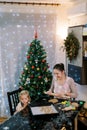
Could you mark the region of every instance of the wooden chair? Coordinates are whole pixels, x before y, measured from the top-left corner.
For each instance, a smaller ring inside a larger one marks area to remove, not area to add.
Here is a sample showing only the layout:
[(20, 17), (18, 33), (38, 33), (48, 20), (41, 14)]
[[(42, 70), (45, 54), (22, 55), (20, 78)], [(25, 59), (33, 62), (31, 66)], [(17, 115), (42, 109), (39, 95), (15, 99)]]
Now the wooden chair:
[(0, 117), (0, 124), (4, 123), (8, 118), (9, 117)]
[(19, 101), (19, 99), (18, 95), (21, 90), (20, 87), (19, 89), (9, 92), (7, 92), (8, 101), (10, 110), (10, 114), (13, 115), (16, 109), (16, 107)]

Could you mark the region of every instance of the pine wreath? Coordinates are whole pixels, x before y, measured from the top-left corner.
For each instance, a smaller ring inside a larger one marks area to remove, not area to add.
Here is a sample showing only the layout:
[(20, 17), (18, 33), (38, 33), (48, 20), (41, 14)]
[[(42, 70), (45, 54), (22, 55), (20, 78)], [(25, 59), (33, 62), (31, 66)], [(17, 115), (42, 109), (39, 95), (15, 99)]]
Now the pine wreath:
[(70, 32), (64, 41), (64, 49), (66, 50), (66, 54), (68, 58), (70, 61), (76, 58), (78, 54), (80, 46), (80, 44), (78, 40), (75, 36), (73, 32), (71, 32), (71, 34)]

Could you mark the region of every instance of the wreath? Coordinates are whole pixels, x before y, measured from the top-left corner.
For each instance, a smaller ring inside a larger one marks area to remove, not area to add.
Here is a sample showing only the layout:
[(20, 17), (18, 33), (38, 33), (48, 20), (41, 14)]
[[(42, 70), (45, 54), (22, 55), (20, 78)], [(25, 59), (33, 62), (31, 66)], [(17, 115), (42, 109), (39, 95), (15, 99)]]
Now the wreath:
[(76, 58), (78, 54), (80, 46), (80, 44), (78, 40), (75, 36), (73, 32), (71, 32), (71, 34), (70, 32), (64, 41), (64, 50), (66, 50), (66, 54), (68, 58), (70, 61)]

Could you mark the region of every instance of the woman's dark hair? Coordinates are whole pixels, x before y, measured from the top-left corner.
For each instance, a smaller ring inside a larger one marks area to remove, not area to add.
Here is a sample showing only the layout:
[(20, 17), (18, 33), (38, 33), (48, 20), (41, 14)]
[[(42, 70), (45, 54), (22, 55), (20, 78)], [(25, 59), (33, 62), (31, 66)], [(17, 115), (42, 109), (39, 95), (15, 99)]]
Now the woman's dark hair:
[(54, 69), (61, 70), (59, 71), (64, 71), (65, 69), (64, 68), (64, 64), (62, 63), (58, 64), (57, 64), (52, 68)]

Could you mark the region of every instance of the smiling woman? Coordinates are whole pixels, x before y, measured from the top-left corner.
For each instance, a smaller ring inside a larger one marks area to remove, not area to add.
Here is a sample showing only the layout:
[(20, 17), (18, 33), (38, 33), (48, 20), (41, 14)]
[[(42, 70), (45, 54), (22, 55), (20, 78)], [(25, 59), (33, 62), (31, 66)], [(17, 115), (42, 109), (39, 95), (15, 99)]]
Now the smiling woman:
[(54, 96), (55, 98), (62, 99), (68, 99), (72, 98), (70, 99), (78, 97), (77, 96), (77, 92), (76, 85), (73, 79), (67, 76), (66, 77), (64, 66), (64, 64), (62, 63), (58, 64), (56, 64), (53, 68), (53, 72), (54, 74), (52, 82), (51, 87), (47, 92), (44, 93), (47, 94), (51, 96)]

